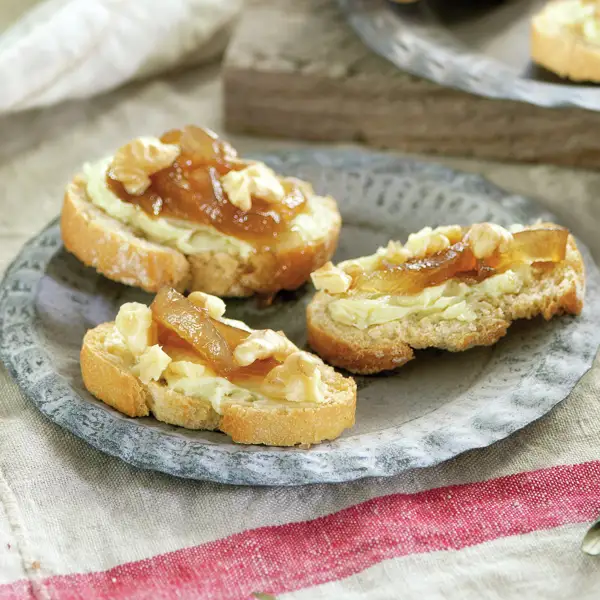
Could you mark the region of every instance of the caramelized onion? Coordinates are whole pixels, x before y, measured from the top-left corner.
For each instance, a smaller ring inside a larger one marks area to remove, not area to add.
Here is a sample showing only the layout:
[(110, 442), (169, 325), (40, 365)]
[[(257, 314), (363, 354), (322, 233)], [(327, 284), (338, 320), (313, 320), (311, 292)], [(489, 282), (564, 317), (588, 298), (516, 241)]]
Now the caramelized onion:
[(568, 230), (560, 228), (537, 229), (526, 230), (513, 234), (513, 239), (509, 251), (501, 255), (492, 258), (488, 261), (489, 265), (496, 269), (502, 269), (509, 268), (511, 264), (545, 262), (555, 263), (564, 260), (566, 255), (566, 248), (569, 234)]
[(213, 319), (213, 324), (217, 330), (227, 342), (230, 348), (233, 350), (251, 334), (244, 330)]
[[(258, 360), (244, 367), (237, 367), (227, 376), (230, 380), (239, 382), (252, 377), (265, 377), (270, 371), (281, 363), (272, 357), (266, 359)], [(216, 320), (212, 322), (216, 328), (227, 341), (232, 351), (251, 334), (244, 330)]]
[[(269, 248), (281, 234), (291, 234), (290, 224), (296, 216), (308, 210), (307, 199), (299, 184), (289, 180), (283, 180), (285, 196), (281, 203), (273, 204), (259, 198), (253, 198), (251, 211), (244, 211), (230, 203), (220, 181), (221, 177), (231, 171), (244, 169), (248, 164), (238, 158), (235, 149), (211, 131), (196, 126), (188, 126), (181, 130), (171, 130), (160, 138), (163, 143), (180, 145), (181, 153), (172, 165), (152, 175), (150, 185), (143, 194), (135, 195), (128, 194), (123, 185), (108, 173), (105, 180), (109, 189), (123, 201), (139, 206), (149, 216), (180, 219), (214, 227), (220, 232), (249, 242), (258, 247)], [(276, 289), (287, 287), (276, 283)], [(302, 274), (301, 282), (306, 279), (306, 274)]]
[(197, 353), (201, 359), (209, 365), (218, 373), (233, 381), (240, 381), (254, 377), (263, 377), (281, 363), (273, 358), (256, 361), (250, 365), (241, 368), (234, 362), (233, 350), (250, 335), (249, 332), (211, 318), (205, 309), (195, 306), (181, 294), (170, 288), (164, 288), (159, 291), (150, 307), (154, 318), (158, 325), (158, 339), (161, 344), (168, 347), (181, 348)]
[(212, 163), (225, 164), (233, 160), (237, 157), (237, 153), (235, 149), (225, 141), (220, 139), (217, 134), (208, 129), (190, 125), (184, 128), (181, 135), (180, 144), (182, 152), (189, 155), (195, 163)]
[(466, 244), (459, 242), (442, 251), (421, 259), (410, 260), (400, 265), (395, 265), (383, 270), (362, 274), (355, 278), (352, 288), (361, 291), (381, 293), (394, 295), (413, 294), (420, 292), (426, 287), (435, 286), (461, 273), (477, 272), (478, 262), (470, 249)]
[(483, 260), (477, 260), (468, 245), (463, 242), (457, 243), (442, 251), (421, 259), (412, 259), (400, 265), (384, 264), (382, 269), (367, 273), (355, 272), (351, 290), (396, 295), (420, 293), (424, 288), (440, 284), (449, 279), (456, 278), (466, 283), (475, 283), (518, 264), (555, 263), (565, 259), (569, 231), (563, 228), (556, 227), (521, 231), (514, 234), (508, 251), (501, 254), (497, 253)]
[(152, 311), (154, 320), (163, 328), (168, 329), (193, 347), (200, 357), (214, 368), (216, 372), (228, 372), (235, 368), (232, 351), (226, 339), (219, 331), (205, 309), (196, 307), (181, 294), (170, 288), (162, 288), (157, 294), (150, 307)]

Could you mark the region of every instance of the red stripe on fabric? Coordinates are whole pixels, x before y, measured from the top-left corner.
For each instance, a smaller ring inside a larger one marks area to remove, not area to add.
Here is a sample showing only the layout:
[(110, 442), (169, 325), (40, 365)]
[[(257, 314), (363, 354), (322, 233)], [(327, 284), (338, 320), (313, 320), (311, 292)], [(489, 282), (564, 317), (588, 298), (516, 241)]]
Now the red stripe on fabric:
[(0, 600), (36, 600), (34, 594), (31, 589), (31, 585), (29, 581), (25, 581), (21, 580), (11, 584), (0, 585)]
[[(52, 598), (63, 600), (110, 600), (121, 599), (150, 600), (176, 600), (204, 598), (224, 600), (247, 599), (254, 590), (276, 594), (316, 585), (350, 576), (386, 559), (410, 554), (444, 550), (454, 550), (496, 539), (593, 519), (600, 508), (600, 460), (572, 466), (561, 466), (513, 475), (483, 482), (434, 489), (414, 494), (397, 494), (376, 498), (315, 520), (249, 530), (220, 540), (121, 565), (104, 572), (58, 576), (45, 580), (46, 587)], [(0, 599), (12, 598), (10, 586), (0, 586)]]

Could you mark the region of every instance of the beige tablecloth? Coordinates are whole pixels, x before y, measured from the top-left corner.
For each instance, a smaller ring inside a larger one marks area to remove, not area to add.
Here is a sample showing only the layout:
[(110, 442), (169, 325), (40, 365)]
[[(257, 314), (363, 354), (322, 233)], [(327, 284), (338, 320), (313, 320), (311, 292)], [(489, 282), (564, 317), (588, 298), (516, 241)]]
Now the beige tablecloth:
[[(471, 452), (440, 466), (387, 479), (289, 489), (243, 488), (180, 480), (157, 473), (140, 471), (100, 452), (45, 419), (23, 396), (3, 368), (0, 372), (0, 599), (92, 598), (246, 598), (253, 591), (276, 593), (278, 598), (311, 599), (386, 598), (598, 598), (600, 593), (600, 561), (581, 554), (578, 547), (587, 523), (600, 509), (600, 363), (584, 377), (568, 399), (546, 417), (490, 448)], [(136, 85), (100, 98), (0, 119), (0, 267), (3, 271), (23, 243), (59, 212), (64, 184), (85, 159), (98, 156), (134, 136), (196, 121), (221, 131), (220, 83), (216, 67)], [(557, 214), (592, 250), (596, 260), (600, 261), (600, 175), (542, 166), (513, 166), (457, 160), (448, 163), (483, 173), (507, 189), (533, 196)], [(233, 138), (241, 150), (263, 150), (287, 144)]]

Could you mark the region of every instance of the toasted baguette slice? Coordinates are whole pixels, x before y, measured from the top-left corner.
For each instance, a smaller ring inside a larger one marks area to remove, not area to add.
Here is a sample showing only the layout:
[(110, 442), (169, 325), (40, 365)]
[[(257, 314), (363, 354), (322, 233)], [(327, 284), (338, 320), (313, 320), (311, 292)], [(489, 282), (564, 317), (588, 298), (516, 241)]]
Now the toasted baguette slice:
[(531, 24), (531, 57), (534, 62), (562, 77), (577, 81), (600, 82), (600, 44), (593, 43), (577, 33), (569, 24), (557, 19), (553, 12), (562, 5), (568, 10), (567, 4), (574, 4), (572, 0), (555, 0), (546, 5), (543, 10), (533, 17)]
[(115, 323), (104, 323), (87, 332), (84, 338), (80, 357), (83, 380), (86, 387), (94, 396), (121, 412), (131, 417), (140, 417), (152, 414), (158, 420), (190, 429), (219, 430), (227, 434), (237, 443), (275, 445), (279, 446), (308, 445), (335, 438), (354, 424), (356, 397), (356, 383), (350, 378), (346, 378), (325, 365), (323, 379), (326, 384), (327, 394), (324, 402), (286, 402), (258, 403), (244, 402), (223, 404), (219, 413), (215, 410), (209, 398), (188, 396), (169, 388), (163, 379), (145, 384), (132, 372), (131, 365), (122, 355), (111, 351), (106, 342), (116, 331)]
[(161, 285), (168, 285), (177, 289), (185, 289), (191, 280), (191, 269), (188, 261), (182, 253), (174, 249), (147, 240), (136, 235), (132, 229), (116, 220), (87, 200), (85, 188), (85, 180), (78, 176), (67, 186), (61, 217), (61, 234), (65, 247), (87, 266), (91, 266), (109, 279), (150, 291)]
[(441, 320), (435, 316), (413, 314), (395, 321), (360, 329), (333, 320), (328, 310), (329, 305), (341, 297), (321, 291), (317, 293), (307, 308), (308, 339), (311, 348), (329, 363), (357, 374), (371, 374), (400, 367), (415, 357), (413, 349), (433, 347), (455, 352), (478, 346), (492, 345), (505, 335), (510, 324), (517, 319), (529, 319), (541, 315), (548, 320), (554, 316), (566, 313), (577, 315), (582, 311), (585, 285), (583, 261), (573, 237), (569, 235), (566, 259), (550, 268), (546, 266), (531, 266), (531, 278), (518, 293), (480, 297), (470, 303), (477, 316), (475, 321)]
[(291, 289), (299, 286), (308, 278), (311, 272), (329, 260), (336, 248), (341, 224), (341, 220), (334, 201), (328, 197), (321, 200), (331, 208), (327, 214), (332, 216), (324, 237), (301, 248), (293, 247), (280, 247), (267, 252), (255, 252), (246, 257), (224, 252), (209, 251), (187, 256), (175, 249), (149, 241), (132, 229), (107, 214), (89, 201), (83, 176), (76, 176), (66, 189), (61, 218), (61, 233), (65, 247), (86, 265), (94, 268), (109, 279), (154, 293), (166, 285), (179, 290), (202, 291), (222, 297), (246, 297), (256, 293), (271, 294), (289, 286), (280, 284), (281, 266), (287, 253), (293, 254), (303, 250), (311, 250), (304, 253)]

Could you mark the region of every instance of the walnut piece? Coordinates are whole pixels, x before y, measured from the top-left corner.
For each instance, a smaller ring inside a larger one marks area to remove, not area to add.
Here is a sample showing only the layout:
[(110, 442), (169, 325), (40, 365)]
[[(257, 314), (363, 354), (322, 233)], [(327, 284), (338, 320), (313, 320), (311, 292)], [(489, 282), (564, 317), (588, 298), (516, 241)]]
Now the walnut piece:
[(136, 357), (143, 353), (147, 348), (157, 343), (157, 329), (153, 319), (151, 310), (145, 305), (140, 303), (133, 302), (123, 304), (120, 308), (115, 320), (116, 329), (123, 338), (126, 347)]
[(311, 274), (312, 281), (317, 290), (323, 290), (330, 294), (338, 294), (345, 293), (349, 288), (352, 282), (352, 277), (331, 262), (327, 263)]
[(226, 313), (226, 304), (222, 299), (212, 295), (197, 291), (189, 294), (188, 299), (192, 304), (200, 308), (205, 308), (208, 312), (210, 317), (214, 319), (219, 319)]
[(285, 190), (281, 182), (274, 172), (264, 164), (257, 162), (239, 171), (232, 170), (221, 178), (221, 183), (231, 204), (244, 211), (249, 211), (252, 206), (252, 196), (270, 203), (281, 203), (285, 197)]
[(410, 251), (403, 246), (400, 242), (390, 240), (385, 248), (381, 250), (381, 257), (387, 262), (397, 265), (402, 264), (408, 260), (412, 256)]
[(179, 146), (170, 144), (164, 144), (156, 138), (148, 137), (140, 137), (117, 149), (110, 167), (113, 178), (122, 183), (127, 193), (134, 195), (141, 195), (147, 190), (151, 183), (150, 176), (172, 165), (181, 152)]
[(234, 358), (238, 365), (243, 366), (247, 366), (258, 360), (274, 357), (277, 360), (283, 360), (298, 349), (283, 333), (272, 331), (274, 330), (260, 330), (252, 332), (248, 338), (238, 345), (234, 352)]
[(411, 253), (412, 257), (421, 258), (444, 250), (462, 238), (462, 228), (459, 226), (443, 226), (433, 229), (430, 227), (426, 227), (416, 233), (410, 234), (404, 247)]
[(464, 239), (471, 249), (476, 258), (480, 259), (484, 259), (492, 255), (497, 251), (504, 253), (509, 249), (513, 239), (512, 235), (509, 231), (498, 225), (490, 223), (479, 223), (471, 226)]
[(145, 385), (152, 381), (158, 381), (161, 377), (164, 370), (168, 367), (171, 362), (171, 358), (162, 350), (161, 346), (155, 344), (146, 349), (139, 357), (137, 364), (132, 367), (132, 373), (138, 377)]
[(321, 403), (326, 401), (326, 385), (322, 377), (326, 367), (319, 358), (307, 352), (297, 350), (288, 356), (283, 363), (270, 371), (267, 375), (263, 386), (265, 391), (269, 396), (279, 399), (295, 402), (314, 402)]

